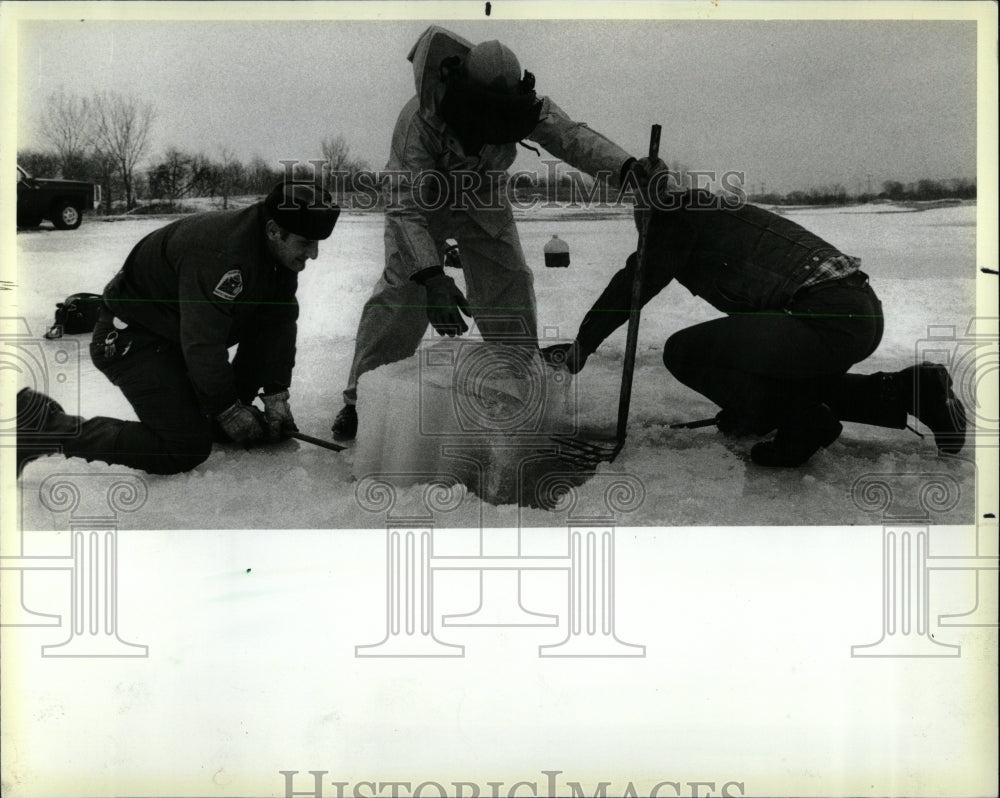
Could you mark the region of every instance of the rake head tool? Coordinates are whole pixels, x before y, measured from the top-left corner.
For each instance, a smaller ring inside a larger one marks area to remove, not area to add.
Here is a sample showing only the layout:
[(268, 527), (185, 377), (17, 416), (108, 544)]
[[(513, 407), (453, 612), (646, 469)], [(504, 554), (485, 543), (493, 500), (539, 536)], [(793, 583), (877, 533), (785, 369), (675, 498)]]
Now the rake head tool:
[(601, 462), (612, 462), (617, 456), (623, 447), (625, 442), (624, 437), (617, 437), (614, 443), (604, 444), (567, 436), (551, 436), (551, 440), (560, 446), (558, 458), (581, 470), (594, 470)]
[[(650, 215), (648, 210), (642, 215), (637, 250), (637, 264), (631, 288), (630, 312), (627, 330), (626, 348), (621, 381), (616, 435), (613, 444), (565, 436), (552, 436), (551, 440), (560, 446), (559, 457), (577, 467), (587, 469), (595, 469), (599, 463), (613, 461), (625, 445), (638, 337), (638, 328), (641, 308), (642, 282), (646, 264), (646, 236)], [(661, 129), (661, 125), (655, 124), (651, 128), (649, 146), (649, 160), (654, 163), (658, 157)]]

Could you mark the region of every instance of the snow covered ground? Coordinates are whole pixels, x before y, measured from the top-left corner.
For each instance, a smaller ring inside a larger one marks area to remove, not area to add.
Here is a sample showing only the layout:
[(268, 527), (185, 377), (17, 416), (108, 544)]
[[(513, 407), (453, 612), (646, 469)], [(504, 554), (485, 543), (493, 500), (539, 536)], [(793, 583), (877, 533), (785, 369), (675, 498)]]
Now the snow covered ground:
[[(937, 520), (966, 523), (975, 513), (975, 468), (969, 457), (939, 458), (930, 440), (908, 432), (848, 425), (839, 441), (800, 470), (772, 472), (753, 467), (745, 456), (752, 441), (729, 441), (713, 429), (670, 430), (669, 423), (712, 416), (717, 408), (672, 379), (661, 363), (662, 342), (674, 331), (717, 314), (675, 283), (653, 300), (642, 315), (628, 443), (618, 459), (601, 471), (630, 474), (642, 482), (647, 498), (628, 520), (641, 525), (869, 523), (873, 516), (850, 500), (853, 483), (865, 474), (945, 473), (962, 485), (961, 501)], [(795, 209), (787, 214), (850, 253), (860, 256), (885, 307), (887, 332), (879, 349), (858, 371), (895, 370), (913, 362), (919, 347), (934, 349), (929, 358), (946, 360), (948, 346), (926, 346), (930, 327), (952, 328), (961, 340), (976, 312), (975, 205), (903, 212), (896, 206), (876, 205), (857, 208)], [(195, 472), (171, 477), (146, 477), (150, 499), (132, 521), (140, 528), (317, 528), (378, 526), (381, 519), (358, 509), (350, 450), (339, 455), (307, 444), (289, 443), (275, 449), (246, 452), (222, 446)], [(302, 431), (326, 438), (347, 375), (359, 312), (382, 265), (382, 222), (378, 214), (346, 214), (301, 278), (299, 354), (292, 388), (293, 408)], [(594, 214), (539, 208), (518, 213), (522, 243), (535, 275), (541, 329), (552, 338), (572, 337), (587, 308), (634, 246), (635, 233), (627, 213)], [(100, 291), (140, 236), (167, 222), (162, 217), (112, 222), (89, 220), (75, 233), (43, 229), (18, 234), (17, 312), (37, 335), (50, 323), (54, 303), (73, 291)], [(607, 340), (576, 379), (580, 423), (584, 428), (614, 430), (625, 327)], [(52, 395), (81, 414), (135, 418), (124, 399), (85, 357), (85, 336), (80, 336), (79, 394), (72, 382), (50, 384)], [(56, 472), (104, 472), (109, 466), (48, 458), (29, 465), (21, 482), (24, 523), (30, 528), (50, 528), (53, 518), (32, 495), (45, 477)], [(516, 507), (484, 505), (471, 495), (441, 522), (445, 525), (547, 525), (549, 515)], [(554, 233), (570, 244), (572, 264), (568, 269), (542, 269), (542, 247)], [(50, 357), (60, 344), (41, 342)]]

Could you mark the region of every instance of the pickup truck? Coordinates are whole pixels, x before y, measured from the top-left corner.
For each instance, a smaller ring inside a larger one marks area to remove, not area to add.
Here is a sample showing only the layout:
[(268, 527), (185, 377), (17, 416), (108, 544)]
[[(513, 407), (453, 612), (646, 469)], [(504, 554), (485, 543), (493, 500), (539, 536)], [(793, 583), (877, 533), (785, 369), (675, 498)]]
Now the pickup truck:
[(101, 199), (101, 187), (84, 181), (43, 179), (33, 177), (17, 165), (17, 226), (36, 227), (45, 219), (50, 220), (57, 229), (69, 230), (78, 228), (81, 224), (83, 211), (97, 208)]

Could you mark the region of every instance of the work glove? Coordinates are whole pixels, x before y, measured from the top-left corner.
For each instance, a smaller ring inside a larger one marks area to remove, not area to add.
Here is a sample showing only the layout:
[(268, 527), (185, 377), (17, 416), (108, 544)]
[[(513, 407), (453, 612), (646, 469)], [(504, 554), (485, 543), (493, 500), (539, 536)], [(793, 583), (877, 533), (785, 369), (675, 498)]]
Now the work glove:
[(260, 395), (264, 406), (264, 422), (266, 427), (268, 440), (274, 442), (287, 439), (294, 432), (299, 432), (292, 415), (289, 404), (289, 390), (284, 390), (280, 392), (268, 395)]
[(577, 374), (584, 366), (589, 354), (583, 351), (578, 342), (558, 344), (541, 349), (542, 358), (547, 364), (558, 369), (568, 370), (572, 374)]
[(439, 334), (451, 337), (462, 334), (469, 329), (463, 318), (462, 313), (471, 317), (467, 299), (451, 277), (444, 274), (443, 270), (439, 268), (435, 270), (426, 270), (424, 274), (418, 275), (418, 281), (425, 287), (427, 295), (427, 315), (431, 324)]
[(238, 401), (215, 417), (225, 433), (232, 441), (249, 446), (262, 442), (267, 435), (267, 431), (262, 420), (263, 416), (260, 411), (239, 401)]
[(668, 190), (668, 180), (669, 172), (666, 164), (663, 160), (658, 158), (652, 162), (647, 156), (640, 159), (630, 159), (623, 165), (620, 176), (620, 185), (625, 186), (627, 180), (629, 185), (636, 186), (644, 199), (649, 196), (650, 189), (658, 196)]

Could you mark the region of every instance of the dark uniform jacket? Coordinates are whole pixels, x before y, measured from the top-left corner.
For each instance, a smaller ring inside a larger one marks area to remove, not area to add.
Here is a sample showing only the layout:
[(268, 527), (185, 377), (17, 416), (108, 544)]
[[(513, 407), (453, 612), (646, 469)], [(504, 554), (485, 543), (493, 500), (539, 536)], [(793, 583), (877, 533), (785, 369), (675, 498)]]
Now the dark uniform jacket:
[[(722, 200), (705, 191), (675, 192), (650, 218), (646, 242), (646, 269), (643, 275), (642, 305), (647, 302), (674, 279), (719, 310), (729, 313), (783, 310), (800, 287), (811, 280), (815, 271), (831, 258), (842, 255), (836, 248), (791, 220), (751, 205), (727, 207)], [(636, 254), (631, 255), (625, 267), (615, 275), (584, 319), (577, 337), (582, 349), (590, 355), (608, 335), (628, 320)]]
[(207, 412), (214, 415), (232, 405), (238, 398), (237, 381), (226, 350), (239, 342), (240, 363), (252, 365), (254, 386), (269, 394), (289, 387), (294, 363), (298, 306), (296, 298), (297, 273), (275, 263), (266, 246), (264, 206), (259, 203), (242, 210), (207, 213), (181, 219), (149, 234), (134, 247), (122, 268), (105, 288), (105, 305), (122, 321), (180, 345), (193, 387)]

